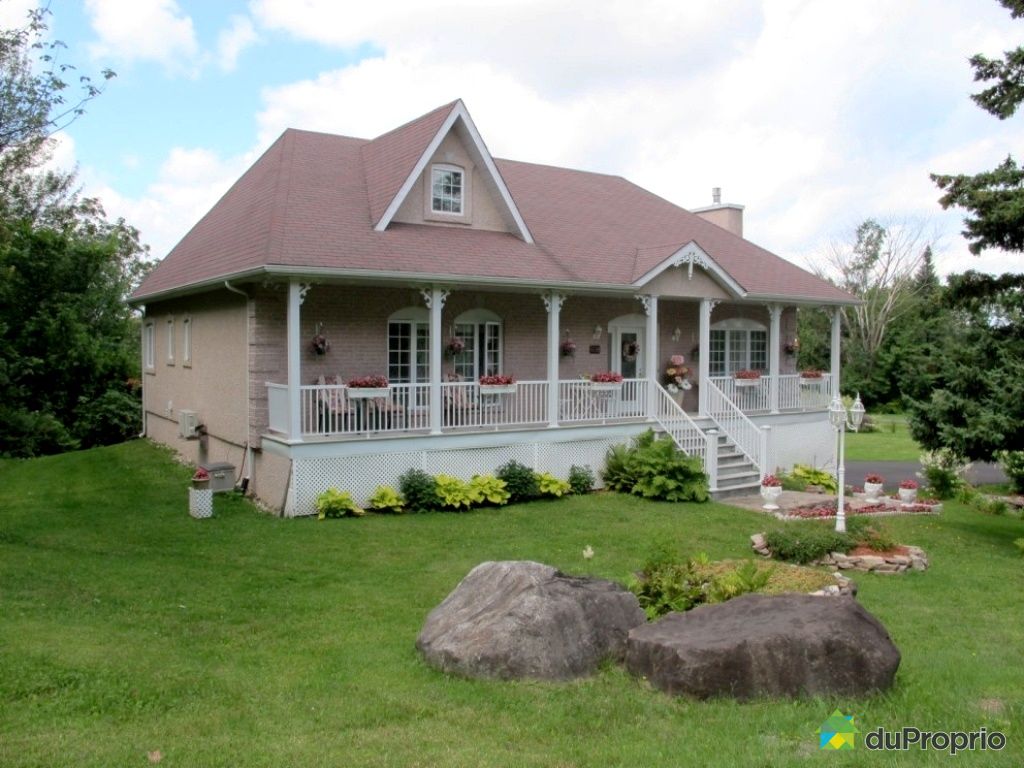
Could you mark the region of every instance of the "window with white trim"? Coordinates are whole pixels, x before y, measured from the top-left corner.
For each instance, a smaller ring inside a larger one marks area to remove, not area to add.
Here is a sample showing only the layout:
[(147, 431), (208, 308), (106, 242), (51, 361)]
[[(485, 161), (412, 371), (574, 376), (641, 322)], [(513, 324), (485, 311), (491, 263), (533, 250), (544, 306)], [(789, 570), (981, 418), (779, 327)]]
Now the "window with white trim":
[(183, 329), (182, 336), (183, 345), (182, 356), (182, 366), (191, 367), (192, 363), (192, 321), (190, 317), (185, 317), (182, 324)]
[(152, 321), (144, 324), (143, 335), (143, 347), (144, 367), (148, 370), (153, 370), (155, 367), (155, 325)]
[(464, 212), (464, 171), (457, 166), (444, 164), (433, 165), (431, 171), (431, 203), (430, 210), (435, 213), (451, 214), (461, 216)]
[(712, 376), (730, 375), (739, 370), (748, 369), (766, 371), (768, 367), (767, 343), (768, 333), (764, 325), (752, 320), (738, 318), (721, 321), (712, 325), (710, 332), (709, 369)]
[(174, 348), (175, 344), (175, 334), (174, 317), (168, 319), (166, 324), (167, 332), (167, 365), (173, 365), (175, 361), (175, 352)]
[(464, 312), (455, 319), (454, 328), (454, 336), (462, 340), (464, 347), (462, 351), (454, 356), (453, 371), (466, 381), (474, 381), (485, 375), (496, 375), (502, 373), (502, 319), (496, 314), (488, 310), (478, 309)]
[(423, 307), (412, 307), (395, 313), (388, 319), (388, 378), (391, 383), (428, 383), (430, 379), (429, 371), (430, 353), (429, 312)]

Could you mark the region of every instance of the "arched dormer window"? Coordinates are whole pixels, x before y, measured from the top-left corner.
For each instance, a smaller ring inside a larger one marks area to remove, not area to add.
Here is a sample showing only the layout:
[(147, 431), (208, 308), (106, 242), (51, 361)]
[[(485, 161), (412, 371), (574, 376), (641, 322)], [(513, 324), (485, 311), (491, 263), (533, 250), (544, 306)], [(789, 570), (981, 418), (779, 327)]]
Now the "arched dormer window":
[(454, 335), (463, 341), (464, 346), (463, 351), (454, 356), (453, 364), (454, 372), (467, 381), (476, 381), (480, 376), (502, 374), (503, 360), (503, 324), (499, 315), (487, 309), (474, 309), (463, 313), (456, 317), (454, 324)]
[(715, 376), (730, 375), (741, 369), (767, 370), (767, 344), (768, 334), (765, 325), (753, 320), (741, 318), (733, 318), (714, 323), (710, 328), (710, 354), (709, 359), (710, 375)]
[(429, 320), (429, 311), (423, 307), (408, 307), (392, 314), (388, 319), (388, 379), (394, 383), (428, 383), (430, 379), (429, 370), (430, 353)]

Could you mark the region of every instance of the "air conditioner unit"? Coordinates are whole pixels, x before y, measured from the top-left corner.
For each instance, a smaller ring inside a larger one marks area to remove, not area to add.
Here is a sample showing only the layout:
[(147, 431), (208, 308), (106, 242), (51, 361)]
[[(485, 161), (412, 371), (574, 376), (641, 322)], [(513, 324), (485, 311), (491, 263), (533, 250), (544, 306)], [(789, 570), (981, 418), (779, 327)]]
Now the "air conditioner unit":
[(179, 412), (179, 436), (186, 439), (193, 439), (198, 437), (198, 433), (199, 421), (197, 412), (190, 410), (181, 409)]

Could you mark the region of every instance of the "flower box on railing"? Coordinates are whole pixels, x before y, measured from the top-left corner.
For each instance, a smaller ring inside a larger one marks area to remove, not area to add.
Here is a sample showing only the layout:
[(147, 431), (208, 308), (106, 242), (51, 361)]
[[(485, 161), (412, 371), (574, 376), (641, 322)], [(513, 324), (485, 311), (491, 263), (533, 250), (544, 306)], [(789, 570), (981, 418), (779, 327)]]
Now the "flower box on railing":
[(483, 394), (510, 394), (515, 392), (517, 387), (517, 383), (511, 375), (499, 375), (481, 376), (479, 382), (480, 392)]
[(617, 391), (621, 390), (623, 382), (623, 375), (613, 372), (606, 372), (604, 373), (598, 373), (591, 375), (589, 382), (591, 390), (596, 391)]
[(517, 383), (512, 383), (510, 384), (493, 384), (489, 385), (483, 384), (479, 384), (481, 394), (511, 394), (517, 391)]
[(368, 399), (385, 398), (389, 396), (390, 391), (390, 387), (366, 387), (362, 388), (349, 388), (346, 395), (351, 399)]
[(350, 399), (366, 399), (387, 398), (390, 392), (390, 388), (388, 380), (383, 376), (376, 375), (353, 379), (348, 382), (347, 394)]
[(754, 387), (760, 385), (761, 375), (759, 370), (745, 369), (734, 372), (734, 382), (736, 387)]
[(801, 386), (808, 386), (821, 384), (824, 380), (824, 374), (821, 370), (809, 369), (800, 372), (799, 377), (799, 382)]

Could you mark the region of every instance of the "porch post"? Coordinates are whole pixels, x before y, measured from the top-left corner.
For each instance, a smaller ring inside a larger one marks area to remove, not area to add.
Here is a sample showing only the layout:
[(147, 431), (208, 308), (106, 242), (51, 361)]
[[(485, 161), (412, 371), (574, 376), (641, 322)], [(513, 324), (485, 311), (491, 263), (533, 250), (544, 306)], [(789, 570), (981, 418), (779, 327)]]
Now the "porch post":
[(566, 297), (555, 292), (541, 296), (547, 311), (547, 377), (548, 381), (547, 404), (548, 426), (553, 428), (558, 426), (559, 395), (559, 359), (560, 351), (559, 347), (560, 331), (560, 308)]
[(646, 317), (644, 361), (645, 360), (643, 375), (647, 378), (646, 388), (647, 394), (646, 414), (650, 418), (654, 418), (657, 413), (658, 401), (657, 403), (658, 389), (657, 373), (659, 369), (658, 350), (658, 295), (646, 295), (638, 297), (644, 306)]
[(831, 328), (830, 363), (832, 382), (832, 397), (841, 396), (840, 388), (841, 358), (841, 340), (842, 310), (840, 307), (836, 307), (833, 312)]
[(425, 302), (430, 311), (429, 333), (430, 345), (430, 363), (429, 367), (430, 377), (430, 434), (439, 435), (442, 431), (442, 399), (441, 378), (442, 356), (442, 310), (449, 292), (436, 287), (421, 292)]
[(701, 299), (699, 315), (699, 375), (698, 379), (699, 393), (699, 415), (704, 416), (708, 414), (708, 392), (707, 385), (710, 374), (710, 323), (712, 310), (716, 302), (710, 299)]
[(779, 413), (780, 371), (780, 325), (782, 310), (782, 306), (777, 304), (769, 304), (768, 308), (770, 319), (769, 350), (769, 373), (770, 379), (769, 402), (770, 413), (775, 414)]
[(301, 369), (300, 308), (309, 287), (292, 278), (289, 284), (287, 308), (287, 368), (289, 415), (289, 438), (293, 440), (301, 440)]

